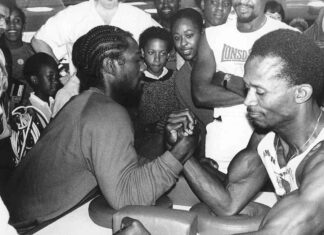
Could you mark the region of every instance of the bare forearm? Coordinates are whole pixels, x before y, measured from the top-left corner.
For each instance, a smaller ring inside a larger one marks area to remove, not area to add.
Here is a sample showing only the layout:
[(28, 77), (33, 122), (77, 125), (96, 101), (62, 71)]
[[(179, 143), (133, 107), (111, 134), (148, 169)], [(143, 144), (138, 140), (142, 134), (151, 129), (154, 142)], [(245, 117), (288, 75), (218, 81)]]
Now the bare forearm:
[(50, 55), (58, 62), (58, 60), (55, 55), (52, 49), (47, 43), (42, 40), (34, 38), (33, 38), (31, 42), (31, 44), (33, 48), (35, 51), (36, 52), (42, 52), (46, 53)]
[(218, 177), (213, 177), (206, 172), (199, 164), (195, 159), (191, 158), (186, 163), (184, 166), (184, 174), (189, 184), (198, 197), (206, 204), (210, 207), (215, 214), (220, 215), (226, 215), (231, 214), (230, 207), (230, 196), (229, 194), (223, 185), (222, 181)]
[(243, 103), (244, 99), (243, 97), (230, 91), (225, 89), (222, 87), (217, 85), (211, 84), (206, 85), (204, 84), (205, 85), (193, 86), (193, 99), (195, 104), (199, 107), (211, 108), (218, 107), (226, 107), (241, 104)]

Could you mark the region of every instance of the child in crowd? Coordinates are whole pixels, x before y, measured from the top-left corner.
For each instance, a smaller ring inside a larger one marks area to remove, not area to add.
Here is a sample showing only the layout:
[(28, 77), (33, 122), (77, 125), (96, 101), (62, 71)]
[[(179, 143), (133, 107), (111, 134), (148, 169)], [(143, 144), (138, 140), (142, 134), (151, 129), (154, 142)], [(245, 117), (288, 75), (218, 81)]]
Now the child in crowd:
[(304, 32), (309, 26), (307, 22), (304, 18), (298, 17), (293, 19), (292, 19), (289, 24), (291, 26), (298, 29), (300, 32)]
[[(164, 126), (165, 125), (167, 116), (173, 111), (178, 109), (178, 103), (175, 95), (174, 84), (174, 71), (165, 67), (168, 60), (170, 53), (173, 48), (173, 44), (171, 34), (166, 29), (158, 27), (150, 27), (142, 33), (139, 40), (139, 44), (147, 69), (144, 73), (143, 80), (143, 93), (140, 101), (135, 120), (135, 143), (138, 148), (143, 143), (147, 143), (147, 140), (153, 140), (152, 135), (157, 136), (154, 134), (163, 134)], [(152, 145), (147, 147), (152, 149)]]
[(265, 6), (264, 13), (265, 11), (265, 14), (272, 18), (277, 20), (282, 21), (284, 20), (285, 16), (284, 10), (282, 6), (279, 2), (275, 1), (268, 1)]
[(23, 32), (25, 25), (26, 20), (24, 12), (16, 6), (12, 8), (7, 28), (4, 34), (5, 36), (5, 43), (10, 51), (12, 59), (11, 78), (12, 76), (12, 85), (10, 93), (12, 105), (12, 107), (16, 107), (19, 105), (25, 104), (28, 100), (29, 95), (32, 90), (24, 78), (23, 73), (23, 67), (25, 62), (29, 57), (35, 53), (32, 48), (31, 44), (26, 42), (22, 41)]
[(37, 141), (42, 131), (48, 124), (52, 117), (52, 110), (54, 102), (53, 98), (59, 88), (59, 75), (58, 66), (55, 60), (49, 55), (45, 53), (37, 53), (27, 59), (23, 71), (25, 78), (34, 91), (30, 94), (28, 106), (19, 106), (12, 111), (13, 124), (12, 129), (11, 143), (16, 156), (15, 163), (18, 164), (23, 156), (26, 154)]
[(29, 101), (31, 105), (41, 110), (46, 117), (49, 122), (52, 117), (52, 109), (55, 95), (57, 91), (60, 87), (58, 66), (54, 58), (45, 53), (36, 53), (27, 60), (23, 70), (25, 78), (34, 91), (30, 94)]

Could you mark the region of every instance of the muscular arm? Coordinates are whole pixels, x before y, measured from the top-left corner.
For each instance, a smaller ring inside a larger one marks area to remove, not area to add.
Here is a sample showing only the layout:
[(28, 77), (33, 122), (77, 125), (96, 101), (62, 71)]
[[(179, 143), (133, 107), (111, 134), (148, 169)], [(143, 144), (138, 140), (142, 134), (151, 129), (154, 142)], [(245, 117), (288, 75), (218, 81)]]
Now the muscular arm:
[(260, 191), (267, 178), (267, 174), (262, 162), (257, 153), (256, 148), (261, 138), (262, 137), (254, 132), (246, 149), (243, 150), (236, 155), (229, 168), (229, 172), (224, 183), (218, 178), (212, 177), (199, 165), (195, 159), (189, 159), (184, 167), (185, 176), (193, 190), (200, 199), (211, 208), (214, 213), (218, 215), (234, 215), (241, 211), (244, 206)]
[(316, 151), (312, 151), (309, 159), (305, 166), (301, 176), (301, 184), (299, 189), (286, 196), (273, 207), (264, 219), (258, 232), (252, 234), (320, 234), (324, 229), (324, 184), (323, 186), (324, 178), (324, 146), (321, 142), (319, 147)]
[(38, 39), (37, 40), (34, 36), (31, 41), (31, 44), (36, 53), (41, 52), (42, 52), (46, 53), (50, 55), (58, 62), (58, 60), (54, 54), (53, 50), (52, 49), (45, 41)]
[(216, 64), (213, 52), (209, 46), (206, 37), (205, 32), (200, 41), (198, 52), (197, 59), (193, 67), (191, 78), (192, 84), (193, 100), (195, 104), (199, 107), (204, 107), (211, 108), (225, 106), (230, 106), (242, 103), (244, 99), (239, 95), (227, 90), (213, 82), (213, 76), (216, 71)]

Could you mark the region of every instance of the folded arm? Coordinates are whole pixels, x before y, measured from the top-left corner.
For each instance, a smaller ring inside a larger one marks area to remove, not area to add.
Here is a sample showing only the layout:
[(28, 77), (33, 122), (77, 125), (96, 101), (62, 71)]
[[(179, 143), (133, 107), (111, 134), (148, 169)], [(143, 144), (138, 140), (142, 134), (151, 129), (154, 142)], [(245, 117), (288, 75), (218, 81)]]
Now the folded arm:
[(199, 44), (197, 59), (193, 67), (191, 78), (192, 84), (193, 100), (195, 104), (199, 107), (204, 107), (211, 108), (225, 106), (230, 106), (242, 103), (244, 99), (243, 97), (231, 91), (226, 89), (218, 84), (213, 79), (214, 75), (216, 71), (216, 63), (214, 55), (212, 50), (209, 45), (204, 33)]
[(35, 52), (39, 53), (37, 52), (42, 52), (46, 53), (50, 55), (58, 62), (58, 60), (55, 55), (52, 49), (45, 41), (38, 39), (37, 39), (34, 37), (33, 37), (31, 42), (32, 46), (35, 51)]

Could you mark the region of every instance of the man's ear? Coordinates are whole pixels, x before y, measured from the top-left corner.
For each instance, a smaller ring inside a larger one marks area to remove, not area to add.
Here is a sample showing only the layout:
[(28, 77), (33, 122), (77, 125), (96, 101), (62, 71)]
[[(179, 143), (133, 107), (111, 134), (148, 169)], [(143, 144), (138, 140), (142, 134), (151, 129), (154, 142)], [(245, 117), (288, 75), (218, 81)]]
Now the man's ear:
[(311, 97), (313, 93), (313, 89), (311, 85), (307, 84), (300, 84), (302, 85), (298, 85), (297, 89), (295, 91), (295, 101), (300, 104), (301, 103), (303, 103), (309, 100)]
[(103, 68), (104, 72), (110, 74), (114, 75), (116, 71), (116, 66), (117, 60), (112, 59), (112, 58), (107, 57), (105, 58), (104, 59), (102, 63), (103, 63)]
[(35, 75), (31, 75), (30, 78), (30, 80), (33, 86), (37, 86), (39, 84), (39, 80), (37, 76)]
[(125, 60), (123, 58), (115, 59), (110, 58), (106, 57), (103, 61), (103, 68), (106, 73), (110, 74), (115, 75), (118, 70), (120, 70), (120, 66), (124, 65), (125, 64)]

